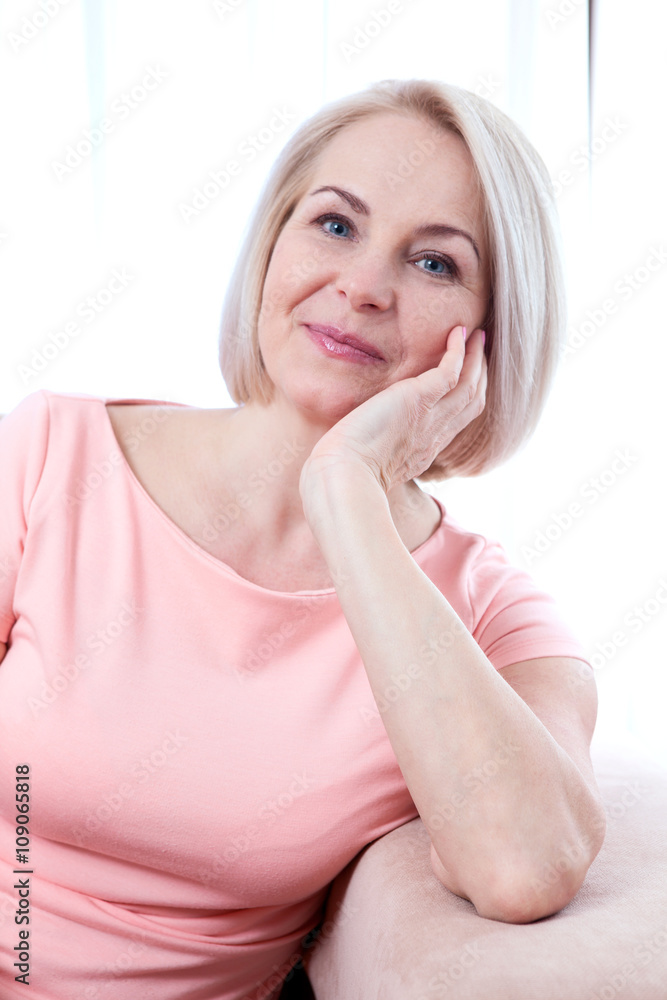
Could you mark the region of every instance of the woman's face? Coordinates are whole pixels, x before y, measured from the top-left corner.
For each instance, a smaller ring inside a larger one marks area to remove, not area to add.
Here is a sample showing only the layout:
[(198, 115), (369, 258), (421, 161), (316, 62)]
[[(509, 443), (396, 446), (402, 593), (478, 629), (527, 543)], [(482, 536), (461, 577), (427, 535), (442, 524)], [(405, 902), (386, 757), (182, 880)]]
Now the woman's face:
[(328, 144), (318, 159), (305, 192), (277, 240), (265, 280), (258, 332), (265, 367), (278, 392), (313, 419), (330, 424), (388, 385), (439, 365), (449, 332), (457, 325), (465, 325), (470, 333), (484, 323), (490, 294), (488, 250), (485, 242), (481, 203), (475, 184), (471, 157), (458, 137), (421, 121), (392, 113), (381, 113), (345, 128)]

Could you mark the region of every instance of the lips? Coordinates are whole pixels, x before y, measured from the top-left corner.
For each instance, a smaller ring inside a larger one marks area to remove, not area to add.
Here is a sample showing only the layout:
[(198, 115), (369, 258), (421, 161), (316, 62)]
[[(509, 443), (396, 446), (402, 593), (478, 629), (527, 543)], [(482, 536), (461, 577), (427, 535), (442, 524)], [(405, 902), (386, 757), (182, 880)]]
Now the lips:
[(307, 323), (306, 325), (313, 331), (324, 335), (341, 344), (349, 346), (379, 360), (386, 360), (376, 346), (366, 341), (361, 338), (335, 326), (322, 324), (315, 324)]

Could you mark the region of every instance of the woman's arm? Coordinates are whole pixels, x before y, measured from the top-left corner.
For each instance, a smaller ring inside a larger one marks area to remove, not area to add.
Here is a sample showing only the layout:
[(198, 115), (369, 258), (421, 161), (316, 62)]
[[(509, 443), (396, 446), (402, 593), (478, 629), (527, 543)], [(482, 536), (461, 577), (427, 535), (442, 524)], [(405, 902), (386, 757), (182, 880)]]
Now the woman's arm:
[(504, 677), (494, 668), (446, 600), (413, 559), (396, 532), (385, 495), (371, 478), (355, 469), (339, 467), (320, 478), (319, 500), (311, 514), (319, 543), (336, 583), (340, 602), (363, 661), (390, 740), (410, 793), (431, 837), (434, 872), (450, 890), (472, 901), (481, 916), (513, 922), (531, 921), (560, 910), (576, 893), (602, 843), (606, 821), (587, 753), (597, 711), (594, 683), (571, 683), (575, 675), (580, 679), (582, 664), (575, 660), (552, 658), (505, 667)]
[[(549, 658), (496, 670), (446, 600), (407, 551), (393, 523), (387, 493), (397, 485), (419, 476), (464, 425), (481, 413), (485, 403), (486, 367), (481, 330), (466, 342), (463, 327), (450, 332), (444, 357), (437, 368), (395, 383), (352, 410), (322, 437), (303, 466), (300, 489), (306, 517), (325, 557), (406, 784), (431, 837), (434, 872), (450, 890), (472, 901), (481, 916), (522, 923), (555, 913), (574, 897), (602, 843), (606, 821), (588, 753), (596, 712), (595, 684), (581, 682), (581, 663), (567, 658)], [(492, 780), (480, 780), (493, 770)]]

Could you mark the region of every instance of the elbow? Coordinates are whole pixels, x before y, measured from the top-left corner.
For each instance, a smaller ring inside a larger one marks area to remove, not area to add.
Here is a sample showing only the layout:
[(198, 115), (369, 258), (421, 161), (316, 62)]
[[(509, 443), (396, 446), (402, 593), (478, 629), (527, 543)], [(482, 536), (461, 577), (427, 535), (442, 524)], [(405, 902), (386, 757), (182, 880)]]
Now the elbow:
[(434, 873), (447, 888), (471, 902), (479, 915), (485, 918), (513, 924), (529, 923), (555, 914), (569, 904), (582, 886), (589, 868), (602, 846), (606, 824), (604, 809), (600, 804), (600, 813), (596, 812), (588, 832), (552, 851), (536, 864), (533, 858), (529, 864), (525, 857), (512, 863), (507, 861), (500, 866), (496, 857), (493, 869), (483, 872), (477, 871), (471, 883), (453, 879), (441, 864), (433, 864)]
[(471, 902), (481, 917), (510, 924), (525, 924), (551, 916), (566, 907), (576, 896), (604, 841), (607, 822), (602, 798), (591, 798), (585, 819), (570, 826), (569, 835), (558, 844), (543, 845), (535, 855), (515, 843), (513, 849), (503, 856), (502, 852), (494, 851), (488, 854), (484, 865), (475, 864), (462, 870), (456, 865), (444, 865), (431, 842), (431, 866), (439, 882), (452, 892)]
[(518, 866), (502, 877), (489, 878), (479, 898), (470, 897), (479, 915), (487, 918), (509, 923), (528, 923), (548, 917), (560, 911), (572, 901), (581, 887), (603, 841), (605, 824), (603, 819), (601, 828), (597, 828), (594, 835), (587, 835), (575, 842), (564, 846), (561, 851), (531, 870), (521, 870)]
[(513, 924), (523, 924), (533, 922), (550, 916), (562, 910), (575, 896), (585, 877), (585, 871), (580, 878), (559, 879), (554, 885), (542, 886), (542, 879), (531, 878), (527, 880), (519, 874), (505, 886), (497, 886), (495, 891), (488, 891), (479, 898), (470, 899), (480, 917)]

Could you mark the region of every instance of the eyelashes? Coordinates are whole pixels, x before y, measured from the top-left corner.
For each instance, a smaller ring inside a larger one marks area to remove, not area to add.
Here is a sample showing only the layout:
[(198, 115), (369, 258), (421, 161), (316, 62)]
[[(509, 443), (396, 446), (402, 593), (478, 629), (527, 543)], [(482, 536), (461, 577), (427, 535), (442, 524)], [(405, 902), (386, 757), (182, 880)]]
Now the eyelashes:
[[(319, 225), (324, 226), (324, 223), (328, 221), (333, 221), (351, 230), (354, 228), (348, 219), (336, 213), (327, 213), (314, 220), (315, 225)], [(339, 236), (342, 234), (330, 233), (330, 235)]]
[[(459, 270), (454, 260), (449, 256), (438, 251), (424, 251), (413, 263), (422, 261), (436, 262), (443, 265), (444, 271), (436, 271), (429, 268), (420, 267), (419, 269), (440, 280), (458, 278)], [(327, 236), (333, 239), (344, 240), (348, 237), (340, 233), (335, 233), (325, 228), (325, 223), (333, 222), (347, 229), (352, 233), (356, 231), (354, 224), (346, 217), (338, 213), (329, 212), (323, 214), (312, 220), (311, 225), (318, 228)]]

